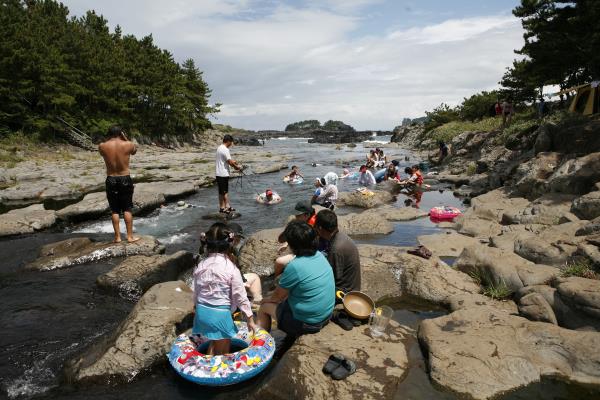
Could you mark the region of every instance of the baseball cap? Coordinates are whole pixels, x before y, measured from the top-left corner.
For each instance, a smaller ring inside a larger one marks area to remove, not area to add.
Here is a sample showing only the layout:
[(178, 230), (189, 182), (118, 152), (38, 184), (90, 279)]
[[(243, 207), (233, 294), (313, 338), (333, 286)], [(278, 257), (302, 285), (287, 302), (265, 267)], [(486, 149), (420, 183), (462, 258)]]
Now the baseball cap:
[(236, 236), (243, 237), (243, 229), (239, 224), (235, 223), (228, 223), (227, 225), (228, 227)]
[(270, 189), (267, 189), (266, 191), (266, 195), (272, 195), (273, 193), (274, 192)]
[(303, 214), (312, 214), (314, 210), (310, 202), (311, 201), (306, 200), (305, 201), (301, 201), (297, 202), (295, 206), (295, 210)]

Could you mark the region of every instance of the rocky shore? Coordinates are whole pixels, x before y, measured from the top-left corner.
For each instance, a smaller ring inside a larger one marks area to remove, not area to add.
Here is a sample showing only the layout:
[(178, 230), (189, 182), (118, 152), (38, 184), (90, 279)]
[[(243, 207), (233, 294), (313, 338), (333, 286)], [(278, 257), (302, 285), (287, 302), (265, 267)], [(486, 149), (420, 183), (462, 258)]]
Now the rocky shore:
[[(68, 146), (60, 150), (61, 157), (54, 157), (50, 160), (38, 156), (10, 167), (0, 168), (0, 217), (0, 237), (30, 233), (51, 227), (60, 222), (75, 222), (99, 218), (110, 213), (104, 190), (105, 171), (103, 162), (99, 154)], [(200, 188), (214, 184), (214, 150), (223, 134), (214, 131), (203, 135), (202, 147), (183, 146), (175, 150), (151, 145), (140, 145), (138, 152), (132, 159), (132, 175), (135, 185), (133, 214), (145, 214), (166, 203), (194, 193)], [(273, 154), (256, 147), (240, 147), (237, 159), (248, 168), (245, 173), (267, 173), (287, 168), (287, 157)]]
[[(347, 332), (332, 323), (318, 334), (301, 337), (281, 359), (254, 397), (282, 398), (397, 399), (409, 369), (408, 342), (418, 340), (430, 380), (441, 390), (467, 398), (490, 399), (548, 378), (600, 388), (600, 281), (597, 274), (600, 256), (600, 122), (590, 121), (574, 126), (544, 126), (513, 139), (508, 146), (500, 141), (502, 131), (461, 133), (451, 142), (451, 155), (428, 180), (432, 185), (449, 184), (469, 199), (470, 207), (455, 222), (440, 224), (443, 233), (418, 237), (418, 241), (434, 253), (428, 260), (409, 254), (404, 247), (359, 245), (364, 290), (378, 302), (399, 298), (444, 311), (443, 315), (424, 319), (416, 328), (394, 321), (383, 338), (372, 339), (364, 326)], [(167, 256), (153, 238), (146, 237), (142, 243), (133, 245), (114, 245), (82, 239), (48, 245), (28, 269), (65, 268), (98, 256), (127, 256), (119, 265), (96, 280), (103, 289), (118, 292), (133, 285), (139, 301), (127, 319), (110, 335), (94, 345), (92, 350), (72, 359), (65, 368), (66, 379), (72, 382), (127, 382), (164, 361), (172, 338), (189, 326), (193, 306), (189, 288), (174, 277), (193, 266), (192, 256), (183, 252)], [(339, 206), (365, 210), (340, 216), (340, 229), (355, 238), (371, 233), (388, 234), (394, 230), (394, 224), (428, 216), (426, 210), (389, 206), (395, 197), (386, 190), (377, 190), (372, 198), (342, 192)], [(179, 184), (189, 192), (191, 182), (205, 182), (211, 163), (190, 161), (195, 159), (212, 160), (212, 156), (185, 152), (169, 162), (169, 154), (153, 154), (167, 169), (153, 168), (163, 181), (150, 191), (162, 199), (141, 197), (138, 208), (180, 195)], [(241, 270), (271, 277), (281, 227), (255, 232), (248, 239), (240, 255)], [(105, 212), (101, 199), (91, 190), (79, 203), (50, 213), (57, 220), (87, 219)], [(334, 382), (319, 371), (329, 354), (340, 351), (357, 362), (358, 372), (342, 382)], [(4, 219), (28, 232), (56, 223), (40, 213), (40, 224), (25, 212)], [(423, 132), (410, 128), (395, 137), (399, 145), (426, 152), (421, 145)], [(265, 155), (245, 153), (242, 162), (265, 160)], [(42, 203), (41, 196), (27, 198), (35, 203)], [(284, 161), (267, 157), (273, 165)], [(1, 193), (13, 193), (16, 189), (6, 188)], [(42, 212), (38, 204), (31, 211)], [(4, 215), (18, 214), (19, 209)]]

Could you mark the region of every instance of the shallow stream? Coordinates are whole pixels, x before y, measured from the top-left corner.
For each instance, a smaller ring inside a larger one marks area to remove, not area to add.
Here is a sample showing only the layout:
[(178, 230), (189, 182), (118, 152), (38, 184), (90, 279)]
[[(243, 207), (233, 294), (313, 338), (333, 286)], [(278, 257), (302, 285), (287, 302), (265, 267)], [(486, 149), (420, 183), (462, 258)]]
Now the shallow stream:
[[(166, 365), (157, 368), (129, 384), (117, 386), (94, 386), (76, 387), (62, 383), (61, 370), (63, 362), (82, 351), (101, 336), (110, 333), (127, 315), (134, 305), (132, 301), (103, 292), (95, 284), (96, 277), (117, 265), (122, 260), (118, 259), (47, 272), (25, 271), (23, 265), (35, 259), (42, 245), (77, 236), (88, 236), (95, 240), (111, 240), (112, 226), (107, 218), (30, 235), (0, 240), (0, 324), (2, 328), (0, 368), (0, 398), (87, 399), (159, 399), (163, 398), (176, 399), (248, 398), (258, 385), (267, 384), (278, 365), (273, 365), (268, 372), (241, 387), (213, 389), (202, 388), (181, 379)], [(232, 204), (242, 215), (237, 221), (248, 234), (263, 229), (283, 226), (298, 200), (309, 198), (314, 190), (312, 181), (330, 171), (340, 174), (344, 166), (358, 167), (364, 158), (368, 142), (355, 147), (315, 144), (309, 144), (306, 139), (272, 139), (264, 147), (274, 155), (285, 154), (291, 156), (290, 165), (297, 164), (305, 177), (304, 185), (290, 186), (281, 181), (286, 171), (247, 177), (230, 183)], [(167, 254), (182, 249), (195, 252), (199, 246), (198, 233), (207, 229), (213, 221), (201, 219), (203, 215), (218, 210), (216, 188), (206, 188), (184, 200), (193, 207), (179, 209), (172, 203), (134, 221), (136, 233), (156, 236), (167, 248)], [(395, 398), (402, 399), (455, 398), (434, 388), (426, 377), (425, 366), (417, 342), (408, 343), (412, 367)], [(397, 223), (391, 235), (357, 238), (362, 243), (408, 246), (415, 245), (417, 235), (439, 232), (439, 228), (426, 218), (417, 221)], [(595, 393), (551, 382), (527, 388), (509, 397), (517, 399), (568, 399), (591, 398)], [(396, 303), (396, 320), (416, 328), (419, 320), (438, 316), (440, 312), (412, 304)], [(461, 206), (461, 202), (448, 190), (425, 192), (420, 207), (425, 210), (438, 205)], [(256, 193), (270, 188), (282, 195), (284, 202), (274, 206), (266, 206), (255, 203)], [(396, 149), (390, 154), (401, 161), (401, 168), (419, 160), (404, 161), (411, 153)], [(339, 191), (352, 190), (358, 185), (354, 180), (340, 180)], [(396, 206), (404, 207), (405, 196), (400, 194)], [(233, 158), (240, 149), (234, 147), (232, 153)]]

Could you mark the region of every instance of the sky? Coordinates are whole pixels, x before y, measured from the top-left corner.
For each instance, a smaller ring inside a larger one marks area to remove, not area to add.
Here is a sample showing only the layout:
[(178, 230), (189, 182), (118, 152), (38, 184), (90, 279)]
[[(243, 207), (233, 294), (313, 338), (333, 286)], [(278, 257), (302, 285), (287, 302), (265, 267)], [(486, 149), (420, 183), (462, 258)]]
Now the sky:
[(125, 34), (141, 37), (151, 34), (158, 46), (171, 52), (178, 63), (192, 57), (212, 91), (210, 103), (222, 103), (221, 110), (212, 121), (252, 130), (269, 129), (283, 130), (287, 124), (305, 119), (340, 120), (360, 130), (391, 130), (406, 118), (419, 117), (443, 102), (454, 106), (478, 91), (495, 89), (505, 70), (516, 57), (514, 50), (523, 46), (523, 32), (520, 22), (511, 12), (518, 0), (171, 0), (62, 0), (72, 14), (79, 16), (92, 9), (106, 18), (113, 29), (118, 23)]

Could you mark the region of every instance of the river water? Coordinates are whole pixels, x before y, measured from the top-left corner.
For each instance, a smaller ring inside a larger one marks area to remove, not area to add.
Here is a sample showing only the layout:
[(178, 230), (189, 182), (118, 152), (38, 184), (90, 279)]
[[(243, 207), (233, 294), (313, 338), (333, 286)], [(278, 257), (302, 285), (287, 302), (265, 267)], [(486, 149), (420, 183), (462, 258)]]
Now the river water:
[[(0, 368), (0, 398), (83, 399), (163, 398), (176, 399), (203, 399), (248, 398), (259, 385), (268, 384), (269, 378), (277, 369), (275, 362), (268, 372), (241, 387), (210, 389), (197, 386), (181, 379), (166, 365), (156, 368), (129, 384), (116, 386), (94, 386), (76, 387), (62, 382), (61, 371), (64, 361), (80, 353), (100, 337), (109, 333), (125, 318), (134, 305), (126, 293), (121, 297), (108, 294), (97, 288), (95, 281), (97, 276), (110, 270), (122, 260), (117, 259), (46, 272), (25, 271), (23, 265), (35, 259), (42, 245), (77, 236), (87, 236), (95, 240), (111, 240), (112, 227), (107, 219), (68, 226), (30, 235), (0, 240), (0, 326), (2, 330)], [(283, 226), (298, 200), (309, 198), (314, 189), (312, 181), (332, 170), (340, 175), (343, 167), (358, 167), (372, 143), (366, 142), (353, 147), (317, 144), (309, 144), (306, 139), (281, 139), (268, 140), (264, 147), (274, 155), (285, 154), (291, 157), (290, 165), (297, 164), (305, 177), (304, 185), (291, 186), (282, 182), (283, 172), (246, 177), (230, 183), (232, 204), (242, 215), (237, 221), (248, 234), (263, 229)], [(201, 219), (203, 215), (218, 210), (216, 188), (206, 188), (184, 200), (193, 207), (180, 209), (173, 203), (135, 220), (134, 224), (137, 234), (153, 235), (166, 245), (168, 253), (180, 250), (196, 251), (199, 245), (198, 234), (208, 228), (213, 221)], [(449, 394), (440, 392), (429, 383), (417, 342), (408, 343), (411, 359), (411, 369), (397, 395), (397, 399), (455, 398)], [(417, 235), (439, 232), (438, 227), (426, 218), (415, 221), (396, 223), (393, 234), (382, 236), (375, 235), (356, 238), (362, 243), (410, 246), (416, 244)], [(562, 399), (591, 398), (599, 393), (548, 381), (512, 394), (509, 398), (546, 399), (551, 398)], [(398, 305), (394, 319), (416, 327), (420, 319), (435, 317), (441, 313), (411, 305)], [(425, 192), (420, 207), (425, 210), (438, 205), (462, 206), (460, 199), (455, 198), (450, 190)], [(274, 206), (266, 206), (255, 203), (256, 193), (271, 188), (283, 197), (283, 202)], [(394, 149), (390, 155), (401, 161), (401, 167), (417, 162), (407, 151)], [(340, 180), (339, 191), (352, 190), (358, 186), (354, 180)], [(395, 206), (404, 207), (405, 196), (400, 195)], [(233, 158), (241, 150), (235, 147), (231, 149)], [(385, 141), (390, 137), (379, 137), (373, 139)]]

